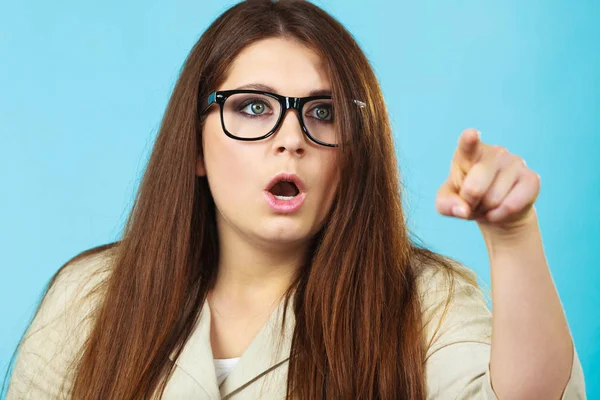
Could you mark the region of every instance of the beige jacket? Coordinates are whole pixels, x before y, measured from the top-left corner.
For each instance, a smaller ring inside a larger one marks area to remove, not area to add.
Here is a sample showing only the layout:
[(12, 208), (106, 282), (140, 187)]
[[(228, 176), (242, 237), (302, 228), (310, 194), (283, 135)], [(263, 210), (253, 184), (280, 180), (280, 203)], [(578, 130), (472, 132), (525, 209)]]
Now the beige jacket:
[[(217, 384), (210, 343), (210, 310), (206, 303), (192, 334), (178, 358), (162, 398), (166, 400), (185, 399), (285, 399), (288, 358), (294, 324), (293, 311), (287, 312), (286, 331), (280, 331), (283, 306), (282, 302), (219, 388)], [(88, 289), (96, 282), (86, 279), (93, 271), (107, 266), (107, 258), (100, 254), (87, 260), (74, 263), (63, 271), (41, 305), (19, 352), (9, 386), (7, 400), (34, 399), (38, 400), (64, 398), (58, 391), (61, 381), (66, 378), (68, 390), (71, 386), (72, 377), (65, 374), (66, 367), (81, 346), (91, 324), (82, 322), (94, 304), (79, 301), (78, 289)], [(481, 291), (462, 279), (456, 279), (455, 284), (455, 296), (444, 322), (427, 352), (426, 365), (426, 382), (429, 399), (496, 399), (490, 380), (491, 315)], [(419, 282), (427, 339), (431, 338), (440, 318), (449, 288), (444, 274), (429, 266), (419, 278)], [(580, 362), (575, 351), (571, 375), (562, 398), (570, 400), (585, 399), (584, 377)], [(282, 332), (284, 340), (278, 348), (277, 340)], [(474, 272), (461, 265), (473, 277)]]

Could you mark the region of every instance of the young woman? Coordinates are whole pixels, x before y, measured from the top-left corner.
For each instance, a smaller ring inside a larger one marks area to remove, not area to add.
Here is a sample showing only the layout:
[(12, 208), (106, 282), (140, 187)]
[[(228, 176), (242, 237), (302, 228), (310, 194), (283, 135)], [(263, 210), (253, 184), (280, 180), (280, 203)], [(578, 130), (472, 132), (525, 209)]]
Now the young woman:
[(469, 128), (460, 135), (448, 178), (439, 190), (436, 207), (441, 214), (477, 221), (490, 255), (494, 313), (492, 318), (471, 269), (411, 242), (405, 222), (392, 136), (380, 88), (367, 59), (349, 33), (329, 15), (309, 2), (260, 0), (241, 3), (228, 10), (209, 27), (189, 54), (169, 103), (122, 240), (84, 252), (65, 264), (54, 277), (22, 341), (8, 390), (8, 399), (145, 399), (323, 399), (584, 399), (583, 372), (545, 259), (534, 205), (539, 189), (539, 177), (517, 156), (482, 141), (477, 131)]

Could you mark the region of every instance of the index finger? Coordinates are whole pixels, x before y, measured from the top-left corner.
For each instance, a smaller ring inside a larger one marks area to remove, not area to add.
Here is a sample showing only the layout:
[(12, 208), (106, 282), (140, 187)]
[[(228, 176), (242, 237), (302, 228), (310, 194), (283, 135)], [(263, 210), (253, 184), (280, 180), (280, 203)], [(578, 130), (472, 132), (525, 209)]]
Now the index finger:
[(481, 145), (480, 134), (478, 130), (474, 129), (468, 129), (463, 132), (459, 138), (457, 148), (453, 159), (462, 171), (467, 172), (470, 168), (481, 156), (483, 146)]

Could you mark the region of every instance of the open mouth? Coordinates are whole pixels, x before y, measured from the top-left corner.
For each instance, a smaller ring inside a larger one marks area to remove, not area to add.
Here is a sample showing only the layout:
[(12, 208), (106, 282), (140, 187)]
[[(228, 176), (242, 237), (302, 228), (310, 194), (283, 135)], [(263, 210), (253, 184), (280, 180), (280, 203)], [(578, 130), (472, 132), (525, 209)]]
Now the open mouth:
[(263, 193), (266, 201), (274, 212), (278, 214), (287, 214), (294, 213), (300, 209), (305, 201), (307, 196), (305, 183), (296, 175), (288, 173), (281, 173), (277, 175), (267, 184)]
[(274, 197), (280, 200), (290, 200), (297, 196), (300, 192), (298, 188), (294, 182), (285, 180), (279, 181), (273, 186), (268, 191), (275, 196)]

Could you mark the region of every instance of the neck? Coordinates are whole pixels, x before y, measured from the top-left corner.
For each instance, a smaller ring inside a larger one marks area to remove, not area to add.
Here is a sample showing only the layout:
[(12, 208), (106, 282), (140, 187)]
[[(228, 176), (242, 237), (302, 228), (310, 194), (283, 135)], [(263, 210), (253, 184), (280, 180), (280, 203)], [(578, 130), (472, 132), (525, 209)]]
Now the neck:
[(276, 246), (253, 242), (243, 235), (231, 229), (220, 229), (219, 234), (219, 262), (216, 280), (209, 297), (223, 300), (227, 299), (227, 303), (245, 304), (249, 308), (262, 307), (266, 304), (276, 304), (287, 290), (306, 259), (308, 243), (280, 244)]

